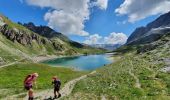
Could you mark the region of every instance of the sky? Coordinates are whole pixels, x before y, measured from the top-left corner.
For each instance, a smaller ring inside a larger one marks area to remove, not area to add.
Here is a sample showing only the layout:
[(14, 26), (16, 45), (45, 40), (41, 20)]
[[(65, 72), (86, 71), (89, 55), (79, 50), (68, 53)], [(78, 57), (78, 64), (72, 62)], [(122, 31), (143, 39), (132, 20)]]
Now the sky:
[(82, 43), (91, 44), (124, 44), (130, 35), (137, 27), (144, 26), (150, 22), (154, 20), (162, 14), (167, 13), (170, 9), (169, 4), (170, 6), (170, 0), (0, 0), (0, 13), (6, 16), (10, 19), (15, 22), (19, 22), (24, 23), (32, 22), (36, 25), (46, 25), (57, 31), (62, 33), (67, 36), (71, 39)]

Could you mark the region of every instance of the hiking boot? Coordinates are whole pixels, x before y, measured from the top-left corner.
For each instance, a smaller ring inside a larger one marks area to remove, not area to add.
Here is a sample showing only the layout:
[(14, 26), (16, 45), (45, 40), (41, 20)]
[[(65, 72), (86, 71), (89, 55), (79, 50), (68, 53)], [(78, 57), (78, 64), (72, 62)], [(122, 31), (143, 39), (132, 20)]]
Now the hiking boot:
[(58, 97), (59, 99), (61, 96), (61, 94), (59, 94)]
[(53, 99), (57, 99), (57, 95), (55, 95)]
[(28, 100), (33, 100), (34, 98), (33, 97), (29, 97)]

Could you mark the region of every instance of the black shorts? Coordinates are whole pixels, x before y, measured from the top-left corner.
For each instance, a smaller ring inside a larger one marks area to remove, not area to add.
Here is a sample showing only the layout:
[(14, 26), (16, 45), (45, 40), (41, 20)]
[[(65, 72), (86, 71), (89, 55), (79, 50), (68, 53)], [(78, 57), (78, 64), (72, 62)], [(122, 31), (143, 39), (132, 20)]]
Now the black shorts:
[(25, 85), (25, 88), (26, 90), (30, 90), (32, 87), (32, 85), (28, 86)]
[(57, 92), (61, 89), (58, 87), (54, 87), (54, 91), (58, 91)]

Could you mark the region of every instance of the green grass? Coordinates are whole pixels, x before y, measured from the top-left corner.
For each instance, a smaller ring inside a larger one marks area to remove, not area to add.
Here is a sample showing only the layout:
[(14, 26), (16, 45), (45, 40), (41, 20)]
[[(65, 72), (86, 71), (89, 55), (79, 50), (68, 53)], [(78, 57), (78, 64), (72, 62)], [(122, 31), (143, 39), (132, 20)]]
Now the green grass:
[[(46, 65), (41, 64), (25, 63), (19, 63), (21, 64), (17, 64), (9, 66), (4, 68), (0, 68), (0, 78), (1, 76), (0, 85), (0, 90), (3, 89), (9, 90), (10, 95), (15, 94), (21, 93), (24, 92), (23, 85), (23, 81), (24, 79), (28, 74), (36, 72), (39, 73), (39, 78), (38, 76), (37, 82), (38, 90), (52, 88), (51, 82), (52, 76), (58, 75), (57, 76), (61, 79), (62, 85), (62, 86), (67, 82), (72, 79), (78, 77), (82, 75), (87, 74), (87, 72), (74, 71), (70, 69), (64, 68), (55, 67), (51, 67)], [(4, 94), (1, 90), (0, 97), (1, 98), (7, 95), (8, 94)]]
[[(97, 70), (97, 74), (91, 75), (87, 78), (79, 82), (76, 85), (74, 89), (72, 94), (69, 96), (64, 98), (64, 100), (71, 100), (75, 98), (82, 98), (78, 100), (93, 99), (101, 99), (102, 94), (103, 95), (109, 100), (119, 99), (122, 100), (167, 100), (170, 98), (169, 93), (170, 95), (170, 74), (161, 72), (160, 69), (165, 66), (164, 62), (160, 61), (161, 57), (169, 57), (169, 55), (165, 55), (160, 51), (159, 50), (163, 50), (164, 49), (158, 49), (158, 51), (157, 50), (137, 55), (136, 54), (134, 50), (128, 53), (122, 54), (121, 55), (122, 58), (112, 64), (108, 65)], [(136, 79), (131, 75), (129, 73), (130, 70), (138, 79), (141, 86), (142, 87), (136, 87)], [(162, 55), (158, 54), (156, 53), (161, 53)], [(116, 57), (118, 56), (117, 54)]]
[[(96, 74), (94, 75), (89, 76), (88, 78), (81, 81), (76, 85), (71, 96), (64, 99), (73, 98), (78, 98), (82, 96), (83, 94), (87, 94), (86, 95), (82, 100), (87, 99), (94, 97), (93, 99), (99, 98), (102, 96), (100, 95), (105, 95), (107, 99), (112, 100), (116, 98), (119, 99), (127, 100), (136, 99), (153, 99), (164, 98), (168, 99), (170, 87), (168, 87), (170, 82), (169, 77), (170, 79), (170, 75), (165, 73), (159, 72), (157, 72), (157, 68), (163, 67), (163, 64), (155, 65), (154, 65), (147, 60), (141, 56), (126, 56), (126, 57), (119, 61), (115, 63), (102, 68), (98, 70)], [(135, 86), (136, 82), (135, 78), (128, 73), (131, 68), (133, 74), (138, 77), (139, 81), (141, 85), (141, 89)], [(96, 96), (91, 96), (91, 94), (95, 95)]]

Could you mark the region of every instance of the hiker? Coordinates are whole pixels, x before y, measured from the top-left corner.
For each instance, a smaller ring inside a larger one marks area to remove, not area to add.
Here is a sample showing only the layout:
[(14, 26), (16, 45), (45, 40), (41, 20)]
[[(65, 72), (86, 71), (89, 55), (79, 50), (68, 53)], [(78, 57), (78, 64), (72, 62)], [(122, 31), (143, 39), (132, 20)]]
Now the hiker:
[(36, 80), (39, 75), (37, 74), (39, 73), (34, 73), (29, 75), (25, 78), (24, 83), (24, 87), (27, 91), (28, 89), (28, 96), (29, 96), (28, 100), (33, 100), (34, 97), (33, 92), (33, 86), (34, 84), (37, 89), (36, 82)]
[[(54, 86), (54, 99), (58, 98), (62, 96), (61, 95), (59, 92), (61, 84), (61, 81), (57, 78), (59, 77), (55, 76), (51, 79), (53, 79), (52, 83)], [(57, 93), (57, 94), (56, 95), (56, 93)], [(58, 97), (57, 96), (58, 94)]]

